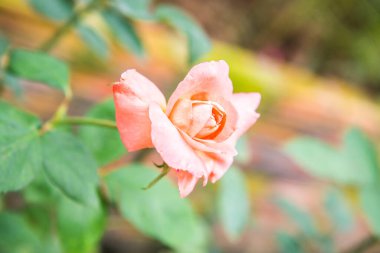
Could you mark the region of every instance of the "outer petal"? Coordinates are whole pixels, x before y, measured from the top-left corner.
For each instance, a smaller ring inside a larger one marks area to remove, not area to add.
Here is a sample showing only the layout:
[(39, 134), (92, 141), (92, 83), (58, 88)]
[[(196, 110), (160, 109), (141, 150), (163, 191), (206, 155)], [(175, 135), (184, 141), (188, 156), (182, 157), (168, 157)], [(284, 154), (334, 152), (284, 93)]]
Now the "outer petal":
[(149, 116), (152, 123), (151, 126), (152, 130), (151, 133), (152, 141), (157, 151), (168, 165), (173, 168), (186, 171), (199, 178), (205, 175), (206, 171), (203, 162), (189, 145), (184, 140), (176, 128), (157, 104), (151, 104), (149, 108)]
[(237, 152), (234, 146), (227, 142), (218, 143), (213, 141), (214, 140), (207, 141), (209, 140), (203, 140), (195, 138), (190, 137), (188, 134), (181, 130), (179, 130), (180, 133), (183, 138), (187, 143), (189, 145), (195, 150), (199, 151), (206, 152), (232, 155), (233, 156), (237, 154)]
[(214, 183), (222, 177), (227, 171), (230, 167), (233, 162), (233, 157), (231, 156), (219, 156), (211, 153), (210, 158), (214, 160), (214, 167), (210, 175), (209, 176), (209, 180), (213, 183)]
[(233, 161), (233, 156), (229, 155), (222, 155), (214, 153), (203, 153), (202, 158), (207, 167), (208, 175), (208, 176), (204, 178), (203, 186), (204, 185), (206, 185), (208, 180), (209, 180), (213, 183), (214, 183), (221, 178), (230, 167)]
[(214, 94), (212, 95), (228, 98), (231, 96), (233, 88), (232, 83), (229, 77), (229, 68), (226, 62), (221, 60), (222, 61), (214, 61), (202, 63), (195, 66), (190, 70), (188, 74), (185, 78), (178, 86), (170, 98), (168, 104), (167, 110), (169, 114), (176, 101), (180, 98), (190, 98), (192, 95), (204, 92)]
[(148, 79), (144, 76), (139, 73), (134, 69), (130, 69), (122, 73), (121, 77), (120, 84), (129, 89), (138, 97), (143, 101), (148, 104), (152, 102), (156, 102), (164, 109), (166, 105), (166, 100), (164, 96), (155, 84)]
[(249, 129), (256, 121), (260, 115), (256, 111), (261, 99), (261, 95), (258, 93), (237, 93), (232, 95), (232, 103), (238, 113), (238, 120), (236, 130), (234, 136), (236, 139)]
[(180, 193), (181, 198), (183, 198), (190, 194), (193, 190), (199, 178), (196, 177), (191, 174), (191, 173), (184, 171), (179, 170), (177, 173), (178, 181), (178, 185)]
[(113, 86), (114, 100), (116, 111), (116, 119), (117, 125), (122, 141), (128, 150), (129, 151), (135, 151), (144, 148), (152, 147), (152, 144), (150, 136), (150, 121), (148, 111), (149, 104), (153, 102), (159, 103), (161, 106), (165, 106), (165, 98), (156, 86), (150, 81), (134, 70), (128, 70), (122, 74), (121, 81)]

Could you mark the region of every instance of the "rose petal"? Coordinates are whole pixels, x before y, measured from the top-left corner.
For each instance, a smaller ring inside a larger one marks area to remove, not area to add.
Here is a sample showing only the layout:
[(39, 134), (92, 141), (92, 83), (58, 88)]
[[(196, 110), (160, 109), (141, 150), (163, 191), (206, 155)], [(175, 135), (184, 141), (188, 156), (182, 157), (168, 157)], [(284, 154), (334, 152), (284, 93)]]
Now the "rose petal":
[(213, 183), (214, 183), (220, 179), (227, 171), (230, 167), (233, 162), (233, 158), (232, 156), (224, 155), (220, 155), (209, 153), (211, 154), (207, 154), (208, 158), (212, 160), (213, 162), (213, 167), (211, 172), (208, 177), (209, 180)]
[(226, 62), (221, 60), (222, 61), (214, 61), (202, 63), (195, 66), (191, 69), (185, 78), (178, 86), (170, 98), (168, 103), (167, 110), (170, 114), (170, 112), (178, 99), (183, 98), (190, 98), (192, 95), (205, 92), (218, 96), (229, 98), (232, 94), (233, 86), (232, 88), (232, 83), (229, 77), (229, 68)]
[(231, 102), (226, 99), (222, 97), (215, 97), (214, 100), (217, 103), (224, 109), (226, 116), (226, 121), (222, 130), (218, 135), (213, 138), (211, 138), (217, 142), (221, 142), (227, 139), (228, 138), (236, 131), (237, 127), (238, 117), (238, 113), (235, 107)]
[(180, 133), (184, 140), (195, 150), (206, 152), (231, 155), (233, 156), (237, 154), (236, 150), (232, 144), (231, 146), (229, 142), (222, 143), (217, 143), (213, 141), (203, 140), (195, 138), (190, 137), (188, 134), (181, 130), (179, 130)]
[(192, 118), (191, 124), (187, 132), (191, 137), (193, 137), (203, 128), (210, 118), (211, 117), (212, 109), (212, 105), (208, 104), (200, 104), (196, 105), (193, 105), (191, 114)]
[(233, 137), (237, 138), (241, 136), (245, 132), (256, 122), (260, 115), (256, 111), (261, 99), (261, 95), (258, 93), (237, 93), (232, 95), (232, 103), (236, 109), (238, 113), (238, 120), (236, 130)]
[(187, 131), (190, 127), (192, 120), (192, 116), (191, 118), (192, 112), (192, 104), (191, 100), (187, 99), (182, 99), (178, 100), (174, 107), (169, 116), (169, 118), (174, 125), (178, 128), (182, 130), (187, 132)]
[(187, 171), (196, 177), (200, 178), (206, 174), (206, 170), (202, 161), (188, 144), (184, 140), (176, 128), (157, 104), (151, 104), (149, 108), (149, 115), (151, 122), (152, 131), (151, 133), (152, 141), (157, 151), (168, 165), (173, 168)]
[(198, 180), (198, 178), (194, 176), (190, 173), (185, 171), (178, 170), (180, 171), (177, 171), (178, 183), (179, 190), (181, 198), (183, 198), (189, 195), (193, 190)]
[(148, 109), (149, 103), (156, 102), (165, 107), (165, 98), (159, 90), (154, 84), (134, 70), (128, 70), (122, 74), (121, 81), (113, 86), (113, 90), (116, 113), (116, 123), (123, 143), (130, 152), (145, 148), (153, 147), (150, 135), (151, 130)]
[(206, 167), (208, 173), (207, 177), (204, 177), (203, 184), (203, 186), (205, 186), (209, 180), (213, 183), (214, 183), (222, 177), (229, 168), (231, 165), (233, 161), (233, 156), (227, 155), (222, 155), (214, 153), (202, 153), (200, 155)]
[(231, 142), (226, 141), (220, 142), (216, 142), (213, 140), (204, 140), (195, 138), (194, 141), (199, 143), (200, 144), (207, 146), (207, 150), (205, 149), (199, 149), (206, 152), (216, 153), (219, 154), (223, 154), (233, 156), (237, 155), (237, 152), (235, 148), (235, 144)]
[(155, 84), (148, 79), (144, 76), (139, 73), (134, 69), (130, 69), (122, 73), (121, 77), (120, 84), (127, 88), (132, 90), (133, 93), (143, 101), (149, 104), (152, 102), (156, 102), (164, 109), (166, 105), (166, 100), (164, 96)]

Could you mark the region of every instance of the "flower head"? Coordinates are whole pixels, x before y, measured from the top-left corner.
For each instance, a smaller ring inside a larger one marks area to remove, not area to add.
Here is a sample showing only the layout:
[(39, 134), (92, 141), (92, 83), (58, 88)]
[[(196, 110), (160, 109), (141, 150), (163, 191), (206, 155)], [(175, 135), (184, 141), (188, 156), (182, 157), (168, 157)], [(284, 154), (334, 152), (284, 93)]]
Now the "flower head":
[(241, 93), (233, 94), (233, 89), (228, 66), (224, 61), (213, 61), (199, 64), (193, 67), (171, 96), (167, 104), (163, 95), (154, 84), (135, 70), (128, 70), (122, 74), (120, 82), (114, 85), (113, 90), (116, 109), (116, 121), (123, 143), (130, 152), (145, 148), (155, 147), (165, 163), (177, 171), (178, 184), (181, 197), (187, 196), (194, 188), (199, 179), (203, 179), (204, 186), (208, 181), (215, 182), (221, 178), (231, 165), (234, 157), (237, 153), (235, 147), (237, 139), (258, 119), (259, 115), (256, 111), (260, 101), (260, 93)]

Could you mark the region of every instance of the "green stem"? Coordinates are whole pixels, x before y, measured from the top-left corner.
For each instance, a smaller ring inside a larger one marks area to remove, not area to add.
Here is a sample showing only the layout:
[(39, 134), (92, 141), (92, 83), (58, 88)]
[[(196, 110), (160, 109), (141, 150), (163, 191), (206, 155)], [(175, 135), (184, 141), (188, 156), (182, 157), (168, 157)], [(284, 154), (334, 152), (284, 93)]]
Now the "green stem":
[(162, 179), (162, 178), (168, 174), (170, 170), (170, 167), (165, 163), (162, 165), (158, 166), (156, 165), (157, 167), (162, 168), (162, 172), (147, 185), (146, 187), (142, 188), (144, 190), (148, 190), (149, 189)]
[(117, 126), (115, 122), (110, 120), (101, 119), (82, 117), (66, 117), (64, 118), (63, 118), (54, 122), (56, 124), (61, 124), (80, 125), (90, 125), (103, 127), (112, 128), (117, 128)]
[(99, 7), (100, 6), (102, 2), (98, 0), (93, 0), (87, 5), (75, 12), (73, 14), (50, 38), (41, 45), (40, 50), (47, 52), (51, 50), (68, 31), (70, 31), (73, 26), (75, 26), (78, 21), (83, 18), (84, 15), (89, 12)]

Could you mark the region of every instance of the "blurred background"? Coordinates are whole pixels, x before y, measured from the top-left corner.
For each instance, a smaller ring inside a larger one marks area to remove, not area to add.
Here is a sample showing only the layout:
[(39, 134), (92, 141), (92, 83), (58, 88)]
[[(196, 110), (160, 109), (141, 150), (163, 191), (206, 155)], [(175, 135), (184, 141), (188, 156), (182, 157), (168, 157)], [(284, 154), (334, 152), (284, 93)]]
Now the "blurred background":
[[(374, 0), (291, 0), (225, 0), (211, 1), (161, 0), (152, 2), (150, 9), (165, 2), (179, 7), (195, 19), (212, 41), (212, 48), (197, 61), (224, 59), (228, 62), (235, 91), (262, 93), (262, 102), (258, 110), (262, 117), (239, 143), (239, 155), (230, 176), (226, 180), (204, 188), (199, 185), (190, 198), (198, 213), (202, 215), (210, 232), (210, 252), (256, 252), (260, 253), (283, 252), (287, 253), (306, 252), (380, 252), (380, 244), (376, 235), (380, 235), (380, 187), (376, 151), (380, 138), (379, 92), (380, 86), (380, 1)], [(146, 52), (139, 56), (138, 51), (125, 48), (108, 34), (108, 29), (95, 13), (89, 13), (85, 18), (85, 24), (95, 29), (103, 39), (103, 44), (91, 41), (91, 37), (74, 30), (68, 32), (50, 52), (70, 63), (74, 98), (70, 108), (70, 115), (83, 115), (94, 104), (111, 96), (110, 84), (119, 79), (120, 73), (129, 68), (135, 68), (153, 81), (168, 95), (184, 77), (190, 67), (186, 36), (166, 25), (143, 18), (132, 19)], [(64, 21), (45, 17), (33, 7), (32, 1), (14, 0), (0, 0), (0, 33), (8, 38), (14, 47), (38, 49)], [(115, 212), (109, 219), (106, 232), (101, 241), (100, 253), (145, 252), (172, 252), (159, 242), (143, 235), (129, 223), (123, 220)], [(2, 93), (3, 98), (47, 119), (52, 115), (62, 98), (60, 93), (35, 83), (21, 82), (22, 92), (18, 86), (5, 86)], [(376, 171), (372, 176), (376, 182), (370, 199), (361, 195), (363, 187), (368, 186), (367, 182), (357, 185), (354, 179), (364, 173), (369, 158)], [(146, 165), (159, 159), (154, 153), (145, 158)], [(221, 192), (230, 190), (234, 192), (231, 200)], [(74, 4), (86, 4), (86, 0)], [(351, 147), (350, 151), (345, 153), (346, 147)]]

